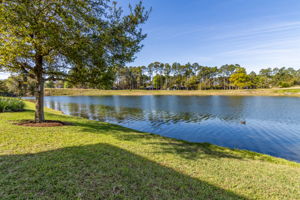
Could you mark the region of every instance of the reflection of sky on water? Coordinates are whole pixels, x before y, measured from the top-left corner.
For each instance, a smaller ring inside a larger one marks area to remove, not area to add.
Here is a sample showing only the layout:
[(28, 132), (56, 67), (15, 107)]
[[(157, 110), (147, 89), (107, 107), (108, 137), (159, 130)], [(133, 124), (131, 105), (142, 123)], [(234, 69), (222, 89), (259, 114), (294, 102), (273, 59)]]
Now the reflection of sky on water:
[[(211, 96), (198, 97), (196, 96), (113, 96), (91, 97), (46, 97), (45, 105), (51, 108), (62, 111), (66, 114), (96, 120), (110, 122), (143, 131), (159, 134), (164, 136), (196, 142), (208, 142), (219, 145), (236, 148), (246, 149), (294, 160), (300, 161), (300, 125), (298, 122), (300, 118), (300, 99), (287, 97), (233, 97)], [(240, 121), (246, 121), (246, 125), (241, 124)]]

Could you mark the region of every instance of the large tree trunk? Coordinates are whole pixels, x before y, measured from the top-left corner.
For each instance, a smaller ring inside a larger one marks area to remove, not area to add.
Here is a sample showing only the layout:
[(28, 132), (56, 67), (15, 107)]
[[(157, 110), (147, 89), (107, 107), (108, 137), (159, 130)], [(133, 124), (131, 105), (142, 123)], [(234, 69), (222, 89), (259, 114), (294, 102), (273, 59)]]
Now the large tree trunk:
[(44, 88), (43, 69), (43, 57), (38, 55), (36, 57), (36, 67), (35, 65), (36, 71), (36, 79), (37, 79), (35, 95), (36, 101), (35, 120), (36, 123), (40, 123), (45, 121), (44, 114)]
[(45, 118), (44, 117), (44, 81), (42, 80), (40, 81), (38, 81), (36, 87), (36, 95), (35, 93), (36, 103), (35, 118), (35, 122), (38, 123), (44, 122)]

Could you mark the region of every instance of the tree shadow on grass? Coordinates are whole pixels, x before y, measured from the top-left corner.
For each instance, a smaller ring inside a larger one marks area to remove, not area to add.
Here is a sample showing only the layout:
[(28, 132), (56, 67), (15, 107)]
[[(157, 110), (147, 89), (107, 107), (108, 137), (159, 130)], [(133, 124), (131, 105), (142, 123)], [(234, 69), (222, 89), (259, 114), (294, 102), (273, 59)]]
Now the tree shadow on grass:
[(81, 127), (82, 127), (81, 131), (86, 132), (100, 134), (110, 135), (114, 134), (114, 135), (119, 137), (123, 133), (131, 133), (129, 132), (143, 133), (141, 132), (117, 125), (104, 122), (95, 121), (91, 121), (92, 120), (83, 123), (79, 122), (74, 123), (74, 125)]
[(158, 135), (154, 134), (146, 133), (128, 128), (113, 124), (102, 122), (82, 119), (78, 120), (79, 119), (74, 120), (74, 117), (70, 118), (70, 116), (64, 115), (59, 115), (52, 113), (47, 113), (47, 119), (58, 119), (64, 122), (69, 123), (80, 128), (80, 132), (108, 135), (113, 137), (121, 141), (130, 141), (138, 143), (142, 145), (150, 145), (155, 146), (156, 150), (154, 153), (170, 153), (175, 154), (186, 159), (194, 160), (198, 159), (213, 158), (224, 158), (239, 159), (241, 160), (247, 157), (251, 158), (251, 155), (242, 151), (233, 149), (231, 150), (221, 147), (207, 143), (192, 143), (188, 142), (165, 137)]
[(246, 199), (238, 195), (197, 179), (192, 178), (124, 150), (111, 145), (101, 143), (93, 145), (71, 147), (34, 154), (18, 155), (8, 155), (0, 156), (0, 182), (1, 188), (0, 193), (1, 199)]
[(155, 152), (158, 153), (171, 153), (179, 155), (184, 158), (192, 160), (194, 160), (206, 158), (222, 158), (239, 159), (243, 159), (243, 157), (233, 153), (233, 152), (237, 150), (229, 150), (230, 152), (227, 151), (226, 153), (225, 148), (221, 147), (208, 143), (199, 143), (179, 142), (157, 142), (153, 144), (160, 146), (158, 147), (159, 151)]
[(94, 133), (98, 134), (102, 133), (111, 135), (117, 139), (123, 141), (132, 141), (141, 143), (145, 145), (154, 145), (157, 147), (157, 151), (154, 153), (173, 153), (178, 155), (186, 159), (190, 159), (194, 160), (202, 158), (223, 158), (242, 159), (246, 156), (238, 156), (243, 153), (238, 150), (232, 150), (226, 151), (225, 148), (214, 145), (207, 143), (192, 143), (174, 139), (168, 138), (161, 136), (149, 133), (145, 133), (127, 128), (117, 125), (110, 124), (106, 123), (100, 123), (95, 121), (91, 121), (91, 123), (77, 123), (77, 125), (83, 127), (82, 131)]
[(74, 126), (80, 127), (82, 132), (98, 134), (109, 135), (121, 141), (131, 141), (140, 143), (144, 145), (151, 145), (156, 146), (157, 150), (156, 149), (155, 153), (170, 153), (175, 154), (184, 158), (192, 160), (208, 158), (224, 158), (239, 159), (243, 159), (246, 157), (252, 158), (250, 154), (237, 150), (225, 150), (226, 148), (221, 147), (207, 143), (193, 143), (174, 139), (161, 136), (154, 134), (146, 133), (128, 128), (117, 125), (104, 122), (95, 121), (91, 120), (75, 120), (66, 115), (59, 115), (51, 113), (47, 113), (47, 117), (51, 119), (58, 119), (64, 122), (70, 123)]
[[(115, 137), (120, 140), (131, 141), (139, 142), (145, 145), (147, 144), (156, 146), (157, 150), (155, 153), (169, 153), (176, 154), (186, 159), (196, 160), (202, 158), (221, 158), (242, 159), (247, 156), (246, 153), (242, 153), (242, 152), (238, 150), (221, 147), (208, 143), (195, 143), (169, 138), (163, 136), (152, 134), (135, 131), (130, 132), (126, 131), (121, 134), (114, 134), (114, 138)], [(246, 154), (243, 156), (239, 155), (241, 154)]]

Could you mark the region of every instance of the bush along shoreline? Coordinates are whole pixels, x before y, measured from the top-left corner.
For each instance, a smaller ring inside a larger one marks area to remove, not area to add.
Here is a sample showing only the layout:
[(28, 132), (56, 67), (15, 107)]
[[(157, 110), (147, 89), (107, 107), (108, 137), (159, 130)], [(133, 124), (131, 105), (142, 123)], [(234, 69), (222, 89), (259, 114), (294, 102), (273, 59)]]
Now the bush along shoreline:
[(21, 99), (9, 97), (0, 97), (0, 113), (3, 112), (12, 112), (23, 111), (25, 106), (25, 104)]

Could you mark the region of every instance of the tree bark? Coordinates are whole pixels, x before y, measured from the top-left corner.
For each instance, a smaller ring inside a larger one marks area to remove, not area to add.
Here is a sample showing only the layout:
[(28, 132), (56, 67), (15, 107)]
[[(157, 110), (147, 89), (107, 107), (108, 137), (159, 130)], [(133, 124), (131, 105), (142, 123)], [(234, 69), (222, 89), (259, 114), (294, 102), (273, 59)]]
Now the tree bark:
[(44, 88), (43, 69), (43, 57), (39, 55), (37, 55), (36, 58), (36, 65), (35, 67), (37, 80), (36, 87), (35, 95), (36, 101), (35, 120), (36, 123), (40, 123), (45, 121), (44, 114)]

